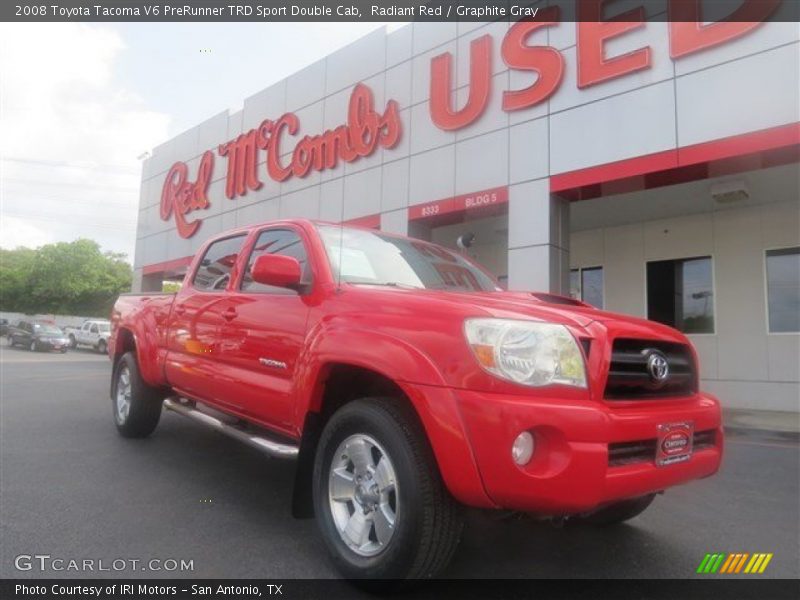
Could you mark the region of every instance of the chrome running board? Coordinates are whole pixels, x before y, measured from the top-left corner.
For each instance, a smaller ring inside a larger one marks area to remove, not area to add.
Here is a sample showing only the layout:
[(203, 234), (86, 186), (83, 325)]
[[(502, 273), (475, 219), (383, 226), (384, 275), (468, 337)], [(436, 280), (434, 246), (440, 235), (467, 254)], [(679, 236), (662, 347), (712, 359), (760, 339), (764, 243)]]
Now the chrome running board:
[(229, 424), (211, 415), (201, 411), (189, 404), (184, 404), (177, 398), (168, 398), (164, 400), (164, 408), (185, 416), (270, 455), (275, 457), (292, 459), (297, 457), (299, 450), (298, 446), (279, 442), (262, 435), (252, 433), (234, 425)]

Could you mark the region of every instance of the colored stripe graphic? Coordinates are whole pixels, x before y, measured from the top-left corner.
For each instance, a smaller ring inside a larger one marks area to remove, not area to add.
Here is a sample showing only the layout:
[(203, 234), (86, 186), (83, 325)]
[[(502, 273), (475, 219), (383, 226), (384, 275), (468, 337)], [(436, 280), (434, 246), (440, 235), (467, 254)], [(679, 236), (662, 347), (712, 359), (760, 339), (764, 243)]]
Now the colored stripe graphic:
[(712, 573), (716, 573), (723, 561), (726, 556), (726, 554), (724, 553), (720, 553), (717, 559), (711, 568), (710, 572)]
[(748, 553), (744, 553), (739, 561), (736, 568), (735, 573), (739, 573), (744, 565), (749, 555)]
[(758, 572), (763, 573), (771, 560), (773, 556), (773, 553), (768, 553), (762, 563)]
[(705, 572), (705, 568), (711, 557), (711, 556), (712, 555), (707, 553), (701, 562), (697, 569), (696, 573), (701, 573)]
[(764, 572), (767, 566), (773, 557), (773, 553), (707, 553), (697, 568), (696, 573), (709, 574), (732, 574), (736, 573), (759, 574)]
[(748, 563), (744, 570), (744, 573), (750, 573), (753, 567), (760, 557), (761, 555), (757, 553), (756, 553), (754, 554), (753, 554), (751, 559)]
[(766, 554), (759, 554), (758, 557), (751, 570), (752, 573), (758, 573), (760, 568), (761, 564), (766, 556)]
[(720, 573), (728, 573), (730, 568), (735, 562), (736, 554), (729, 554), (721, 569), (720, 568)]

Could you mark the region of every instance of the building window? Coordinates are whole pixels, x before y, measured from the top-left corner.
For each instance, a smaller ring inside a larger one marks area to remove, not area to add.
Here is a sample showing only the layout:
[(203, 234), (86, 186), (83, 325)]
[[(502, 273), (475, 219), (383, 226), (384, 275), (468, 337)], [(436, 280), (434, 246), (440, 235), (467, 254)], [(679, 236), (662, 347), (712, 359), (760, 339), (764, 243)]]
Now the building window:
[(714, 333), (714, 305), (711, 257), (697, 257), (685, 259), (647, 262), (647, 306), (649, 319), (669, 325), (685, 333)]
[(592, 267), (590, 268), (579, 268), (570, 270), (570, 296), (575, 299), (581, 300), (597, 308), (602, 309), (604, 305), (603, 301), (604, 295), (603, 267)]
[(775, 333), (800, 332), (800, 247), (766, 251), (766, 258), (768, 308), (769, 314), (769, 332)]

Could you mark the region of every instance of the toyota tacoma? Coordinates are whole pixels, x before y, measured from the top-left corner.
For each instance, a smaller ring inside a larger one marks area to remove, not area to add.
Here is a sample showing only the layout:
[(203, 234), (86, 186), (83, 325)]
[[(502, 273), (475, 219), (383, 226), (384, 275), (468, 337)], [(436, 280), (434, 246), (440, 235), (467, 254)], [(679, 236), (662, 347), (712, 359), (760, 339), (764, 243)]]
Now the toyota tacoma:
[(659, 323), (598, 310), (582, 302), (549, 293), (505, 292), (492, 276), (461, 253), (427, 242), (363, 228), (289, 219), (229, 231), (208, 240), (195, 257), (178, 293), (122, 294), (113, 309), (109, 353), (113, 366), (110, 391), (115, 425), (123, 437), (147, 437), (156, 427), (164, 407), (275, 456), (297, 460), (292, 511), (298, 517), (315, 516), (325, 543), (339, 569), (349, 578), (428, 578), (443, 570), (462, 535), (462, 507), (518, 511), (553, 519), (576, 518), (598, 524), (620, 523), (639, 514), (665, 489), (716, 473), (722, 460), (723, 436), (718, 399), (699, 389), (697, 354), (684, 334)]

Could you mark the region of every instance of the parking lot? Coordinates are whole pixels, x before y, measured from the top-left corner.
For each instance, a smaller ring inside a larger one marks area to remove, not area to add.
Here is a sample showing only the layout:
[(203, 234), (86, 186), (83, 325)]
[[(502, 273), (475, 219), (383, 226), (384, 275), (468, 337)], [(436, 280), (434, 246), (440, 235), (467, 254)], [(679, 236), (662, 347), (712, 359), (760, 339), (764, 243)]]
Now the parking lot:
[[(92, 577), (108, 573), (16, 569), (15, 556), (44, 554), (69, 560), (161, 560), (192, 561), (193, 571), (147, 571), (139, 564), (114, 574), (127, 577), (266, 578), (337, 577), (317, 536), (314, 520), (292, 520), (289, 509), (294, 466), (271, 458), (171, 413), (166, 413), (154, 435), (145, 441), (119, 438), (113, 425), (108, 397), (109, 362), (106, 357), (81, 349), (60, 356), (4, 347), (0, 351), (0, 458), (2, 577)], [(528, 518), (503, 519), (486, 513), (470, 512), (462, 544), (446, 575), (450, 577), (569, 578), (681, 578), (693, 576), (706, 552), (767, 552), (775, 554), (763, 577), (797, 577), (800, 554), (798, 546), (800, 456), (796, 444), (757, 436), (730, 437), (721, 474), (670, 491), (629, 524), (606, 530), (570, 523), (560, 528)]]

